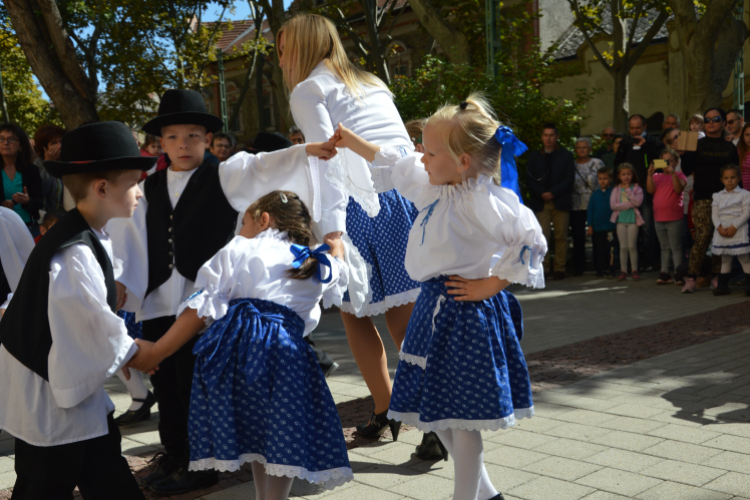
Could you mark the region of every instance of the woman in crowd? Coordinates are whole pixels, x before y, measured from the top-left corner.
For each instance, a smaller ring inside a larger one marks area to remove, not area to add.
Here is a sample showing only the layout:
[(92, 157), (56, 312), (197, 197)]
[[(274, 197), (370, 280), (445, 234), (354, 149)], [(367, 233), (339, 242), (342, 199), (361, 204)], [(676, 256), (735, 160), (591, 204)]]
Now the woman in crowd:
[(0, 125), (0, 154), (3, 164), (3, 170), (0, 176), (0, 205), (13, 210), (19, 215), (34, 237), (39, 235), (38, 225), (39, 211), (43, 206), (42, 180), (38, 168), (32, 163), (31, 154), (32, 150), (28, 135), (17, 125), (9, 123)]
[(741, 172), (741, 180), (743, 189), (750, 190), (750, 155), (748, 154), (750, 151), (750, 122), (746, 122), (743, 126), (740, 135), (740, 140), (737, 145), (740, 162)]
[(572, 197), (573, 205), (570, 215), (570, 222), (573, 244), (574, 275), (579, 276), (584, 273), (586, 264), (586, 251), (585, 253), (587, 212), (590, 197), (598, 185), (597, 172), (604, 164), (600, 159), (590, 157), (592, 146), (590, 137), (582, 137), (577, 139), (575, 146), (576, 158), (576, 168), (573, 193)]

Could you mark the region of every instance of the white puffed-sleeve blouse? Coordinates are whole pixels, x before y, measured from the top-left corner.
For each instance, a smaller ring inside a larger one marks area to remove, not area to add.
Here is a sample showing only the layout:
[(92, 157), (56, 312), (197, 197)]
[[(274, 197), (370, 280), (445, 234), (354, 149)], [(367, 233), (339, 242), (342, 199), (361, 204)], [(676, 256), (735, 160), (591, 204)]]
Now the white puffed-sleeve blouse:
[(520, 204), (517, 196), (513, 191), (496, 185), (490, 177), (483, 175), (456, 185), (431, 185), (421, 160), (421, 154), (415, 153), (402, 158), (401, 153), (391, 148), (382, 148), (376, 157), (372, 167), (388, 169), (396, 189), (406, 198), (413, 202), (420, 213), (410, 232), (405, 261), (405, 267), (411, 278), (417, 281), (424, 281), (443, 275), (458, 275), (467, 279), (478, 279), (492, 276), (536, 288), (544, 288), (544, 274), (542, 261), (547, 251), (547, 244), (535, 215), (526, 207)]

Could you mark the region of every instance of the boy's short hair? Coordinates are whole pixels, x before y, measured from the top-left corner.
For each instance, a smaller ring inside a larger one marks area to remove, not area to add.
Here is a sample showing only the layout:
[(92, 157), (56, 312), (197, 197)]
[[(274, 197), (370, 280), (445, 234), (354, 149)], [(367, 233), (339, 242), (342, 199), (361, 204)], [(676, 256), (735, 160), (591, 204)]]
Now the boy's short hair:
[(742, 174), (739, 165), (735, 164), (728, 164), (721, 167), (720, 172), (720, 176), (723, 176), (724, 172), (728, 170), (734, 170), (739, 178), (741, 179)]
[(103, 179), (115, 184), (121, 175), (128, 171), (128, 169), (121, 169), (102, 172), (81, 173), (77, 174), (63, 175), (62, 180), (64, 185), (69, 191), (73, 199), (76, 204), (86, 198), (90, 184), (95, 181)]
[(611, 167), (607, 166), (602, 166), (604, 167), (600, 167), (597, 171), (597, 175), (606, 175), (611, 178), (613, 177), (613, 170)]
[(65, 214), (65, 212), (61, 210), (52, 210), (46, 212), (42, 220), (41, 225), (47, 229), (48, 229), (55, 223), (61, 219)]
[(209, 147), (214, 147), (214, 144), (217, 139), (225, 139), (230, 143), (230, 148), (236, 147), (237, 141), (234, 135), (229, 133), (222, 132), (218, 132), (213, 134), (211, 142)]

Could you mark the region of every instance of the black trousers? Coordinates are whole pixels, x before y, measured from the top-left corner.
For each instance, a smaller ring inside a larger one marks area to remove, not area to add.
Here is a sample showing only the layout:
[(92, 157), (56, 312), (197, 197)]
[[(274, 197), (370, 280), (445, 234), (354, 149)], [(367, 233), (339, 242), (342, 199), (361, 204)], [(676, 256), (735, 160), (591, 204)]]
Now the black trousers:
[[(186, 465), (189, 460), (188, 426), (190, 397), (193, 373), (196, 357), (192, 354), (193, 348), (198, 337), (194, 338), (161, 363), (158, 370), (150, 379), (154, 389), (154, 395), (159, 406), (159, 413), (160, 419), (158, 428), (161, 441), (167, 453)], [(158, 341), (169, 329), (175, 321), (175, 316), (169, 316), (143, 321), (142, 325), (143, 339), (152, 342)]]
[(15, 439), (15, 469), (17, 477), (11, 500), (72, 500), (74, 490), (77, 485), (84, 500), (146, 500), (130, 470), (127, 461), (121, 454), (121, 437), (119, 429), (114, 422), (112, 414), (108, 414), (109, 433), (105, 436), (69, 444), (46, 447), (33, 446), (19, 439)]
[(587, 210), (575, 210), (569, 212), (571, 232), (573, 243), (573, 253), (574, 273), (581, 274), (585, 271), (586, 265), (586, 252), (585, 248), (587, 235), (586, 232)]
[(311, 347), (313, 351), (316, 356), (319, 365), (324, 372), (333, 365), (334, 361), (327, 353), (315, 347), (314, 339), (313, 341), (312, 337), (312, 333), (303, 338)]
[(614, 274), (615, 262), (616, 237), (614, 231), (594, 231), (592, 237), (594, 263), (597, 274)]

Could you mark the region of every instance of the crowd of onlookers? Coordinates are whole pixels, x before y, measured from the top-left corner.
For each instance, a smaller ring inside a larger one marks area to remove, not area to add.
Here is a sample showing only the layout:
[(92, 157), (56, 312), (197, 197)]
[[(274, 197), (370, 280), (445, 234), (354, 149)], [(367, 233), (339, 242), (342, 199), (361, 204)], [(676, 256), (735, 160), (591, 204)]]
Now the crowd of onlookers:
[[(684, 293), (692, 293), (700, 286), (711, 286), (718, 296), (729, 292), (728, 283), (733, 273), (734, 257), (740, 262), (734, 273), (750, 275), (750, 242), (748, 238), (748, 218), (750, 214), (750, 193), (741, 188), (750, 184), (750, 123), (745, 124), (742, 111), (711, 108), (702, 115), (693, 115), (684, 130), (697, 133), (697, 142), (690, 147), (680, 140), (680, 118), (672, 113), (665, 117), (659, 137), (648, 134), (646, 117), (634, 115), (629, 118), (627, 133), (620, 134), (612, 127), (603, 128), (596, 150), (590, 137), (578, 137), (573, 153), (561, 146), (556, 124), (545, 124), (542, 133), (543, 149), (530, 153), (527, 170), (528, 205), (535, 212), (549, 242), (550, 251), (545, 261), (545, 271), (549, 278), (559, 280), (566, 276), (569, 231), (572, 241), (572, 271), (577, 277), (587, 271), (587, 238), (591, 237), (593, 267), (598, 277), (640, 280), (642, 272), (659, 271), (657, 284), (678, 283)], [(679, 144), (692, 150), (677, 150)]]

